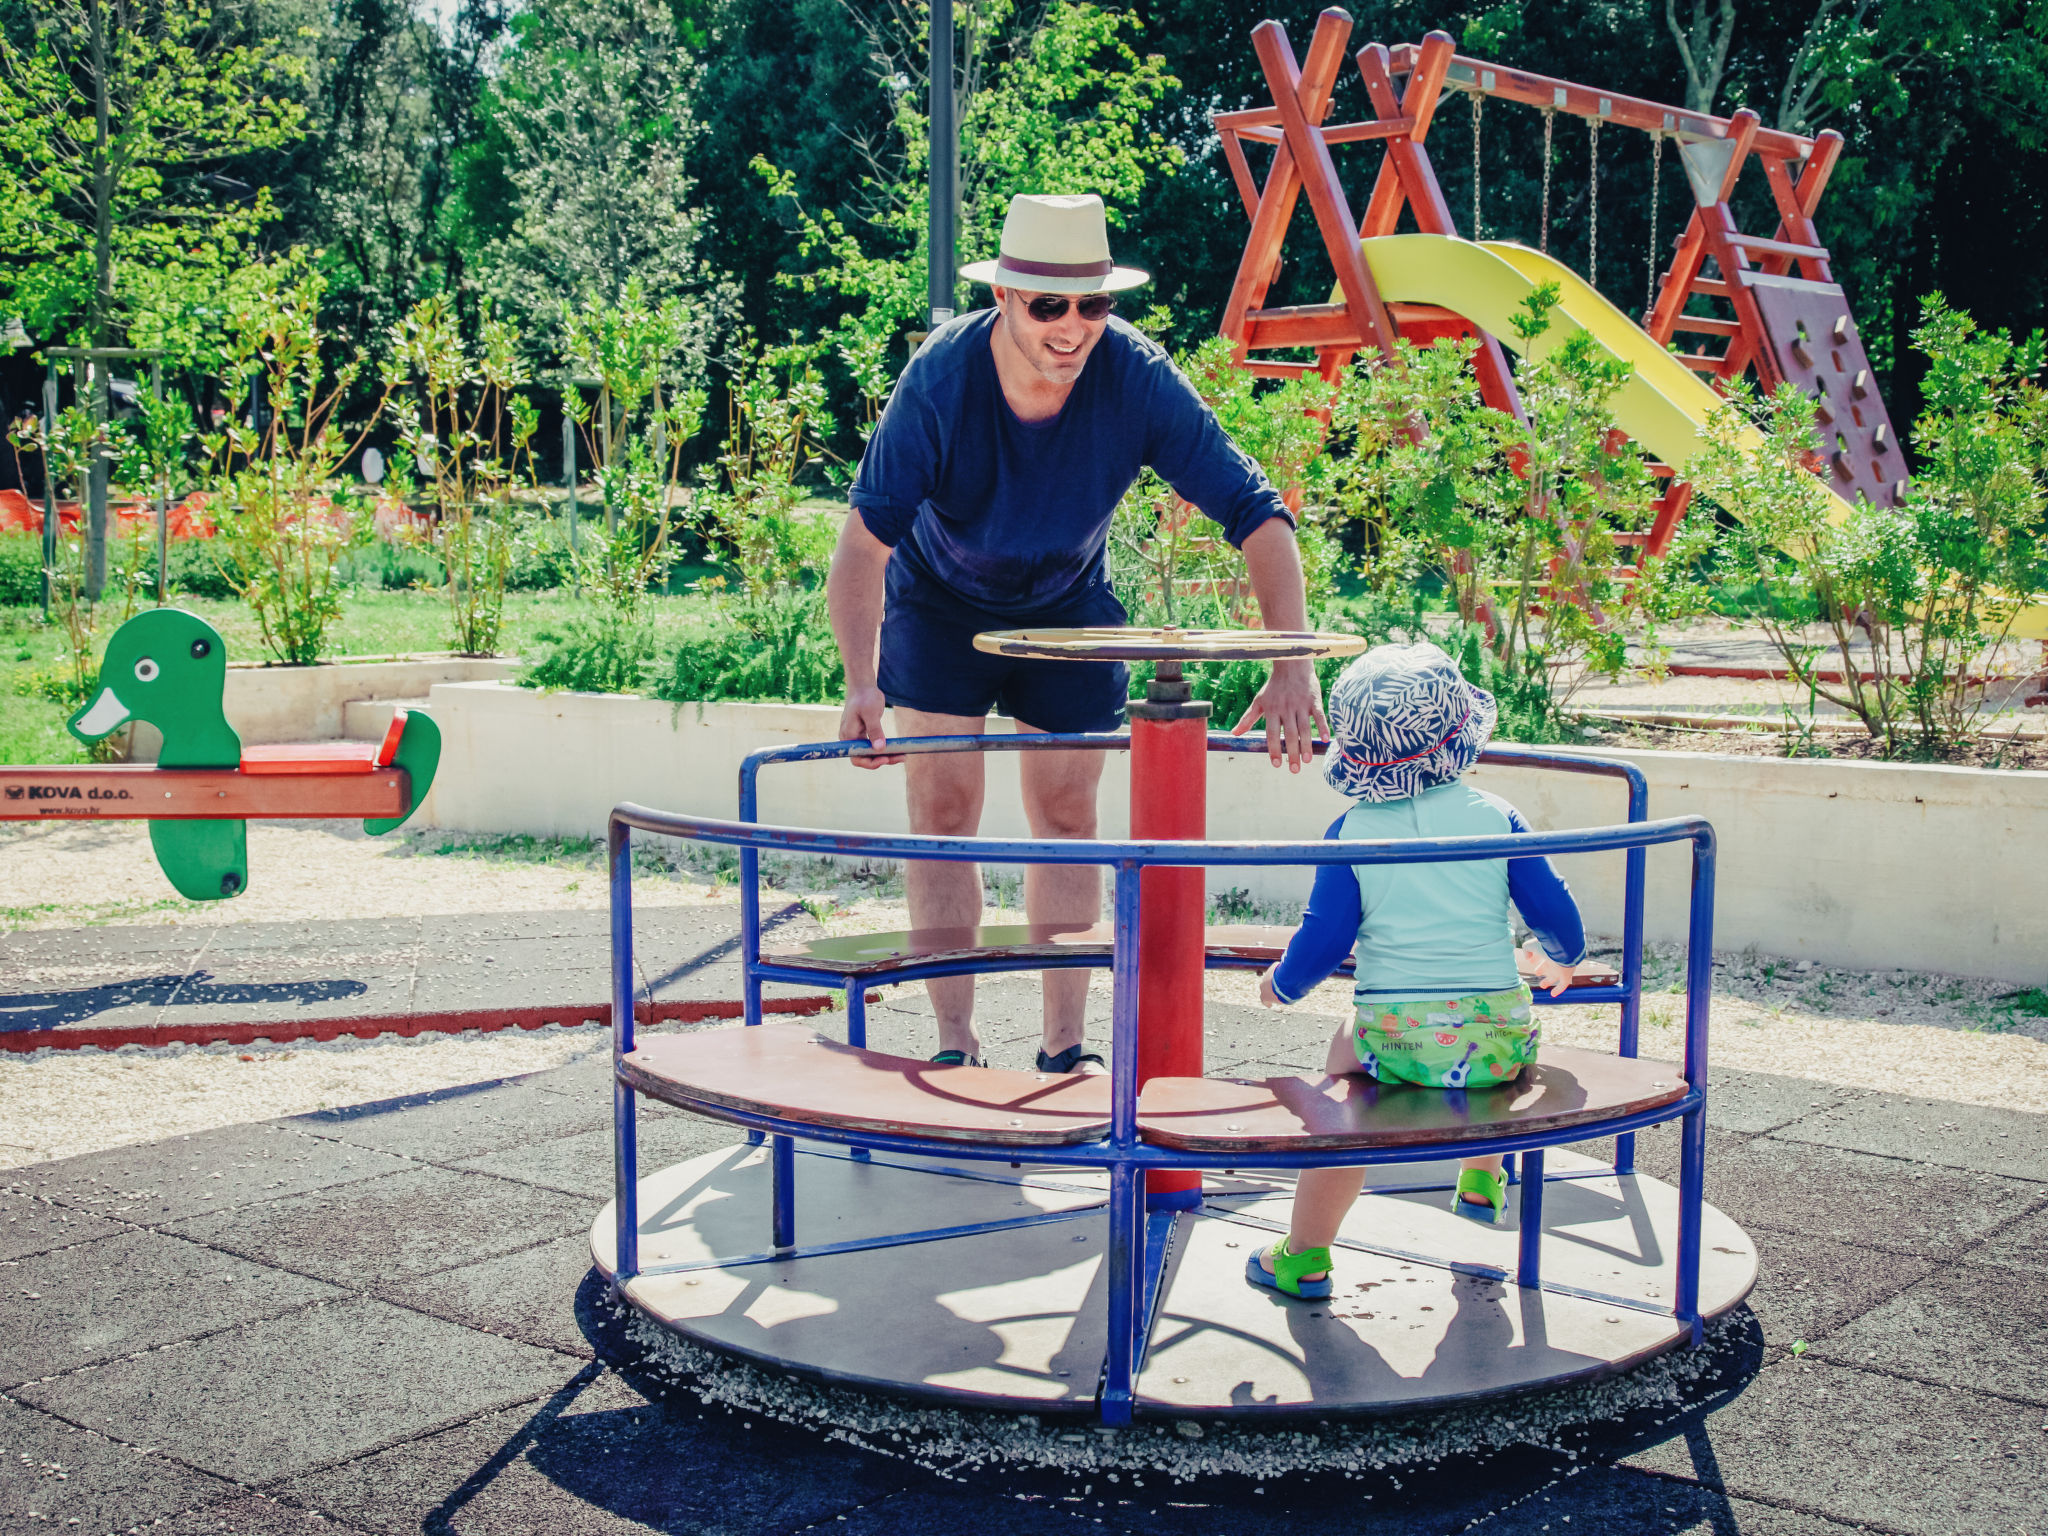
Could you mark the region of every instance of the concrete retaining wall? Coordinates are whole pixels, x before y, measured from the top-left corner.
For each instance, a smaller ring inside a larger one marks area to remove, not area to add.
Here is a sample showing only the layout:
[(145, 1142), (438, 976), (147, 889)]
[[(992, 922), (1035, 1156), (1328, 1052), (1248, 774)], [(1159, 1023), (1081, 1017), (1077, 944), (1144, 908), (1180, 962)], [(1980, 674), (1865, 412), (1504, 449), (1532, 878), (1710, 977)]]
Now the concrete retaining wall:
[[(2041, 986), (2048, 968), (2048, 773), (1603, 750), (1640, 766), (1650, 780), (1652, 817), (1698, 813), (1714, 822), (1721, 845), (1716, 945), (1849, 966), (1943, 971)], [(599, 837), (612, 804), (624, 799), (689, 814), (734, 816), (737, 763), (753, 749), (836, 736), (837, 707), (711, 703), (680, 706), (620, 696), (538, 693), (492, 682), (435, 685), (431, 705), (445, 737), (441, 772), (425, 818), (438, 826), (477, 831)], [(1314, 772), (1292, 777), (1258, 757), (1211, 758), (1210, 833), (1219, 838), (1317, 838), (1346, 804)], [(905, 831), (900, 769), (865, 771), (832, 763), (779, 766), (763, 775), (762, 819), (794, 825)], [(1474, 781), (1514, 801), (1540, 829), (1615, 823), (1626, 815), (1623, 787), (1613, 780), (1484, 768)], [(1596, 933), (1619, 932), (1622, 854), (1577, 856), (1563, 867)], [(1652, 939), (1682, 939), (1690, 854), (1678, 846), (1652, 851), (1648, 924)], [(985, 835), (1027, 836), (1016, 789), (1017, 757), (991, 757)], [(1308, 886), (1302, 870), (1218, 870), (1211, 887), (1242, 887), (1260, 901), (1299, 902)], [(1125, 836), (1129, 825), (1126, 777), (1113, 761), (1101, 797), (1103, 836)]]

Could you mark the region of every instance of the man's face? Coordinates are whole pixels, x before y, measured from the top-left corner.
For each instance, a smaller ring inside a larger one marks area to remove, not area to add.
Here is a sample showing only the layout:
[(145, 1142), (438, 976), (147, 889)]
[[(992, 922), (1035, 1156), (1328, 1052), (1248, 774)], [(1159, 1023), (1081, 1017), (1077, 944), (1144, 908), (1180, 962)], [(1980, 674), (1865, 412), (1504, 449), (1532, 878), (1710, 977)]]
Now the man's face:
[[(1107, 327), (1108, 316), (1092, 322), (1082, 319), (1074, 300), (1081, 296), (1061, 295), (1045, 296), (1029, 291), (997, 287), (994, 291), (1008, 337), (1029, 366), (1050, 383), (1069, 387), (1079, 378), (1089, 354)], [(1050, 321), (1037, 320), (1030, 312), (1031, 302), (1042, 297), (1067, 300), (1062, 314)]]

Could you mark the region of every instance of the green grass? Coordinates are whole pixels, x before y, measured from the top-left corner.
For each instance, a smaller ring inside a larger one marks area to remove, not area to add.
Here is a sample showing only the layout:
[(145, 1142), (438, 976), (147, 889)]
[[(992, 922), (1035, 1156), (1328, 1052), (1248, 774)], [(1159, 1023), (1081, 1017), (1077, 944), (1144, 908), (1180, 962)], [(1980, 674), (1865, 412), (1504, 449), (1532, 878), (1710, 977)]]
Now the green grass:
[[(61, 627), (43, 625), (38, 607), (0, 606), (0, 764), (78, 763), (88, 761), (86, 750), (64, 730), (67, 707), (29, 692), (35, 675), (68, 672), (67, 648)], [(341, 620), (330, 633), (332, 659), (449, 649), (449, 605), (438, 592), (353, 590), (344, 595)], [(507, 593), (501, 652), (515, 656), (533, 631), (573, 614), (596, 611), (588, 600), (561, 590)], [(223, 634), (231, 662), (268, 660), (253, 613), (241, 601), (180, 597), (174, 603), (203, 617)], [(647, 597), (647, 611), (661, 629), (678, 628), (707, 600), (689, 592)]]

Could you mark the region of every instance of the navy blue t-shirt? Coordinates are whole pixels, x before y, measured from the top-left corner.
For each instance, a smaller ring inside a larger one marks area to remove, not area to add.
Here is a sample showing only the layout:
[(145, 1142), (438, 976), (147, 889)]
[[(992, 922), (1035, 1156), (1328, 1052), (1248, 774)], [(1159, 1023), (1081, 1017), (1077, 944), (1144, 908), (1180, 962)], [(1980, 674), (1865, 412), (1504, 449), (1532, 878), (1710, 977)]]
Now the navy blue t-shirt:
[(894, 549), (888, 585), (892, 595), (931, 583), (985, 611), (1013, 617), (1057, 609), (1107, 578), (1106, 545), (1113, 509), (1146, 465), (1219, 525), (1234, 546), (1273, 516), (1291, 519), (1280, 497), (1253, 461), (1237, 449), (1164, 350), (1112, 316), (1058, 416), (1037, 424), (1020, 421), (1003, 396), (991, 350), (994, 308), (955, 318), (931, 335), (903, 373), (860, 462), (849, 499), (873, 535)]

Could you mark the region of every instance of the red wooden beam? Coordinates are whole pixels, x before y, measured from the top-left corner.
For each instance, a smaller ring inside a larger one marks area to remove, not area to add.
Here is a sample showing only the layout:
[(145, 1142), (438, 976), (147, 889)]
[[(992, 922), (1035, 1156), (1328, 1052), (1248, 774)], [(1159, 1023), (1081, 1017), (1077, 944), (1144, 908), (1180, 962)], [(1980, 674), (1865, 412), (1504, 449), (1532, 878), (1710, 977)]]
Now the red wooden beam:
[(365, 772), (356, 767), (332, 773), (250, 774), (234, 769), (169, 769), (147, 764), (0, 766), (0, 820), (111, 819), (387, 818), (406, 814), (411, 804), (410, 776), (398, 767)]

